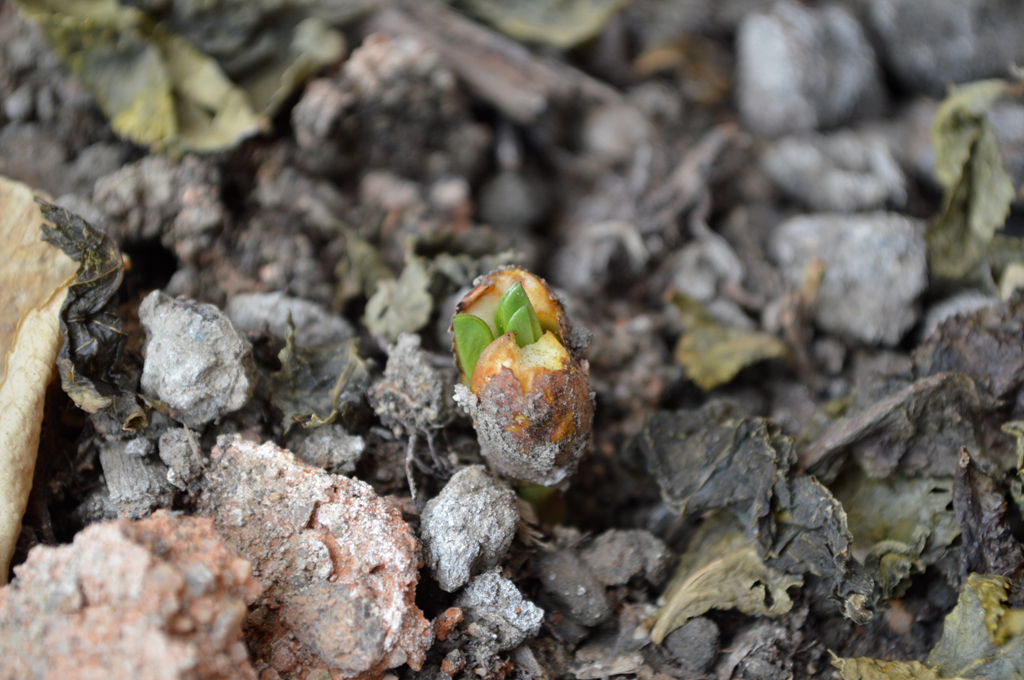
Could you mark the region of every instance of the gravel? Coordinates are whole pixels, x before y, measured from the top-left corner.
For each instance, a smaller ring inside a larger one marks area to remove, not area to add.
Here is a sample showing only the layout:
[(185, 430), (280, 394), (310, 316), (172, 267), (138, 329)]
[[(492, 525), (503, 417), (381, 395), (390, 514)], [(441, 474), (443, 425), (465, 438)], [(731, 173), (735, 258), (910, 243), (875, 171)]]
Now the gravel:
[(501, 576), (495, 570), (476, 576), (459, 595), (455, 604), (463, 610), (465, 619), (475, 637), (481, 641), (489, 641), (496, 652), (512, 649), (538, 633), (544, 618), (544, 611), (525, 598), (513, 582)]
[(471, 466), (461, 470), (450, 479), (441, 492), (426, 505), (422, 515), (420, 533), (426, 549), (426, 561), (441, 588), (452, 593), (466, 584), (473, 574), (498, 566), (511, 545), (519, 518), (514, 492), (506, 485), (490, 476), (483, 466)]
[(919, 318), (918, 298), (928, 282), (923, 223), (908, 217), (892, 213), (875, 212), (856, 215), (818, 214), (795, 217), (781, 224), (772, 235), (771, 250), (789, 286), (797, 290), (802, 284), (807, 266), (815, 260), (821, 261), (826, 269), (813, 306), (814, 321), (825, 331), (867, 344), (895, 345)]
[(242, 408), (253, 394), (255, 371), (249, 342), (239, 334), (225, 315), (215, 306), (186, 299), (174, 299), (159, 291), (152, 291), (143, 301), (139, 309), (140, 320), (146, 332), (145, 359), (141, 381), (143, 392), (168, 404), (177, 419), (194, 429), (199, 429), (213, 420)]
[(740, 24), (737, 36), (737, 97), (740, 113), (748, 126), (760, 135), (773, 136), (834, 126), (856, 117), (879, 111), (884, 99), (880, 73), (873, 50), (856, 18), (841, 6), (813, 8), (791, 0), (783, 0), (767, 11), (747, 15)]

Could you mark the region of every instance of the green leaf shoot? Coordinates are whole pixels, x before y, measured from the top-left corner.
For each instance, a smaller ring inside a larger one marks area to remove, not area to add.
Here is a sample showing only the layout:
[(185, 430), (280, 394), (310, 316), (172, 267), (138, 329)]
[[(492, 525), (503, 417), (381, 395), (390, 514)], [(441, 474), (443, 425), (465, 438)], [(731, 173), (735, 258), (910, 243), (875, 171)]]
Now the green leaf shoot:
[(470, 314), (461, 313), (456, 315), (451, 323), (455, 336), (455, 345), (457, 358), (462, 371), (464, 380), (468, 383), (472, 375), (479, 357), (484, 348), (492, 342), (494, 338), (487, 323), (478, 317)]
[(530, 313), (533, 307), (522, 307), (512, 315), (509, 320), (506, 332), (510, 331), (514, 333), (518, 346), (523, 347), (536, 341), (541, 336), (535, 331), (534, 326), (531, 322)]
[(517, 282), (504, 292), (499, 301), (495, 317), (495, 324), (500, 335), (510, 331), (515, 333), (517, 344), (521, 347), (535, 342), (543, 333), (535, 310), (521, 282)]

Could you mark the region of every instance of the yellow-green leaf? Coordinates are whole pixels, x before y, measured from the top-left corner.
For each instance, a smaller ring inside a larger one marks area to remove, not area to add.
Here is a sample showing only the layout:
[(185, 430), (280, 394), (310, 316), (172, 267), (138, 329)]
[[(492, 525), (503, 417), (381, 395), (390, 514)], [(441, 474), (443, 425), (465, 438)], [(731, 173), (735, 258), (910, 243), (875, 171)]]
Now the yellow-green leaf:
[(787, 590), (802, 583), (802, 577), (767, 566), (759, 556), (756, 545), (721, 515), (706, 522), (694, 537), (680, 560), (677, 570), (664, 595), (664, 603), (654, 616), (651, 639), (658, 644), (670, 633), (690, 619), (713, 609), (723, 610), (734, 609), (749, 615), (779, 616), (791, 610), (792, 602)]
[(955, 279), (969, 276), (985, 260), (995, 233), (1004, 223), (1015, 195), (1012, 179), (1004, 167), (997, 139), (985, 116), (985, 111), (994, 101), (1008, 93), (1010, 85), (1003, 80), (986, 80), (955, 88), (939, 108), (933, 130), (933, 139), (936, 161), (936, 175), (946, 192), (942, 211), (929, 226), (927, 237), (930, 267), (935, 276)]
[(786, 345), (776, 337), (767, 333), (742, 330), (723, 326), (709, 316), (701, 304), (681, 294), (675, 294), (672, 300), (680, 310), (687, 329), (679, 340), (675, 350), (675, 359), (685, 368), (690, 379), (706, 392), (731, 381), (744, 368), (764, 360), (785, 357), (788, 351)]
[(625, 4), (625, 0), (518, 0), (511, 2), (500, 0), (463, 0), (463, 4), (473, 13), (502, 32), (518, 40), (543, 43), (562, 49), (570, 48), (596, 36), (612, 16)]

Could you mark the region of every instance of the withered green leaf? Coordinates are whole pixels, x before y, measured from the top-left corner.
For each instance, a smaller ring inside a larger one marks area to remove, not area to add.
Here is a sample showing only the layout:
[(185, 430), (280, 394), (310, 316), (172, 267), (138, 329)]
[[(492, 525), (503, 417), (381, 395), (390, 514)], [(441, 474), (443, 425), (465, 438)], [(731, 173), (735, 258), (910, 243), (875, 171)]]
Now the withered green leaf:
[(1024, 326), (1024, 295), (1017, 293), (1004, 303), (984, 307), (968, 314), (957, 315), (945, 321), (913, 353), (915, 371), (924, 377), (946, 371), (956, 371), (967, 375), (995, 398), (1008, 398), (1024, 384), (1024, 343), (1020, 343), (1021, 331)]
[(359, 356), (356, 339), (352, 338), (315, 347), (300, 347), (296, 345), (294, 327), (290, 327), (286, 345), (278, 354), (282, 369), (271, 375), (272, 388), (271, 401), (284, 414), (284, 425), (286, 429), (296, 424), (309, 428), (324, 425), (339, 419), (350, 420), (357, 414), (359, 406), (364, 402), (370, 376), (368, 362)]
[(753, 541), (766, 564), (793, 574), (813, 573), (830, 583), (847, 616), (862, 622), (870, 618), (873, 604), (873, 585), (849, 554), (852, 541), (843, 508), (826, 487), (813, 478), (792, 469), (795, 459), (791, 440), (781, 435), (779, 428), (767, 419), (740, 416), (729, 403), (715, 400), (698, 410), (658, 411), (646, 422), (635, 442), (662, 491), (663, 498), (685, 516), (699, 516), (711, 510), (727, 510), (736, 517), (746, 537)]
[(660, 644), (667, 635), (690, 619), (713, 609), (734, 609), (749, 615), (781, 616), (791, 610), (792, 602), (787, 590), (802, 583), (802, 577), (767, 566), (759, 555), (755, 544), (743, 534), (741, 528), (725, 514), (720, 513), (704, 524), (691, 540), (679, 563), (675, 574), (664, 593), (664, 603), (654, 616), (651, 639)]
[(50, 223), (42, 225), (43, 240), (59, 248), (80, 265), (75, 280), (70, 287), (60, 312), (60, 326), (64, 341), (56, 360), (63, 389), (79, 407), (91, 414), (112, 407), (112, 414), (127, 429), (143, 428), (149, 421), (134, 392), (136, 380), (122, 373), (121, 359), (125, 336), (122, 323), (116, 312), (116, 295), (123, 278), (124, 264), (117, 244), (104, 233), (95, 229), (79, 216), (37, 197), (44, 218)]
[(943, 557), (960, 534), (960, 529), (951, 507), (953, 500), (953, 482), (951, 478), (908, 477), (892, 476), (880, 479), (870, 478), (857, 468), (847, 471), (831, 488), (844, 508), (853, 540), (853, 550), (874, 576), (885, 598), (900, 594), (897, 589), (912, 573), (919, 573)]
[(928, 665), (935, 667), (938, 672), (947, 676), (961, 676), (965, 678), (984, 678), (988, 680), (1008, 680), (1024, 676), (1024, 638), (1019, 629), (1021, 610), (1012, 610), (1005, 606), (1010, 581), (1002, 576), (970, 574), (961, 592), (956, 606), (944, 621), (942, 636), (933, 648), (926, 661)]
[(817, 440), (809, 444), (800, 454), (802, 466), (820, 477), (831, 479), (847, 454), (853, 457), (870, 476), (883, 477), (898, 471), (905, 475), (953, 476), (960, 445), (976, 446), (978, 439), (979, 416), (993, 406), (993, 401), (969, 376), (958, 372), (941, 372), (917, 380), (834, 420)]
[(994, 479), (983, 472), (973, 460), (965, 446), (961, 450), (953, 491), (953, 508), (963, 536), (960, 552), (961, 578), (966, 578), (969, 573), (975, 572), (1013, 577), (1024, 563), (1024, 548), (1014, 534), (1012, 517), (1004, 488)]
[(1003, 225), (1015, 194), (1012, 180), (1004, 167), (997, 139), (985, 117), (985, 110), (996, 100), (1008, 92), (1010, 83), (1000, 80), (986, 80), (955, 88), (940, 107), (934, 123), (933, 134), (936, 162), (936, 175), (946, 191), (942, 212), (929, 226), (927, 237), (929, 263), (932, 273), (940, 277), (958, 279), (972, 274), (986, 257), (995, 232)]
[(59, 56), (94, 94), (117, 134), (158, 151), (208, 151), (225, 148), (262, 129), (266, 117), (307, 77), (340, 58), (344, 47), (342, 36), (319, 19), (307, 16), (299, 3), (288, 0), (248, 3), (225, 0), (203, 3), (121, 3), (116, 0), (16, 0), (20, 10), (39, 25)]
[(465, 6), (473, 13), (511, 37), (521, 41), (542, 43), (565, 49), (570, 48), (596, 36), (612, 16), (627, 3), (623, 0), (520, 0), (516, 2), (503, 2), (499, 0), (461, 0), (460, 4)]
[(333, 306), (337, 309), (343, 308), (349, 301), (361, 297), (369, 298), (375, 291), (379, 282), (395, 278), (394, 272), (390, 268), (377, 248), (351, 228), (344, 225), (341, 229), (344, 238), (345, 250), (335, 269), (335, 275), (338, 281)]
[(38, 24), (57, 53), (70, 69), (92, 92), (117, 133), (133, 142), (151, 147), (156, 150), (173, 149), (210, 150), (228, 146), (258, 130), (260, 121), (245, 93), (230, 82), (215, 61), (202, 54), (184, 39), (153, 23), (147, 15), (135, 7), (124, 6), (115, 0), (98, 0), (86, 3), (63, 0), (18, 0), (17, 5), (27, 16)]
[(374, 293), (367, 303), (365, 312), (364, 323), (370, 331), (392, 342), (402, 333), (419, 331), (428, 322), (433, 306), (433, 300), (429, 291), (430, 283), (430, 274), (423, 258), (409, 255), (406, 260), (404, 269), (398, 278), (380, 281)]
[(723, 326), (708, 315), (702, 305), (688, 297), (677, 293), (673, 297), (673, 301), (679, 309), (687, 329), (680, 338), (675, 349), (675, 358), (686, 370), (689, 377), (702, 389), (707, 391), (729, 382), (746, 367), (768, 359), (785, 357), (788, 352), (786, 345), (779, 339), (768, 333), (749, 331)]
[(1008, 596), (1009, 580), (1004, 576), (971, 574), (967, 578), (956, 605), (944, 620), (942, 635), (929, 654), (924, 664), (917, 662), (884, 661), (865, 658), (848, 659), (833, 657), (833, 663), (844, 680), (883, 680), (905, 678), (909, 680), (1018, 680), (1024, 676), (1024, 610), (1009, 609), (1005, 604)]
[(841, 658), (833, 655), (832, 664), (838, 671), (842, 680), (965, 680), (961, 678), (950, 678), (940, 675), (933, 669), (917, 661), (904, 662), (900, 661), (884, 661), (868, 658)]

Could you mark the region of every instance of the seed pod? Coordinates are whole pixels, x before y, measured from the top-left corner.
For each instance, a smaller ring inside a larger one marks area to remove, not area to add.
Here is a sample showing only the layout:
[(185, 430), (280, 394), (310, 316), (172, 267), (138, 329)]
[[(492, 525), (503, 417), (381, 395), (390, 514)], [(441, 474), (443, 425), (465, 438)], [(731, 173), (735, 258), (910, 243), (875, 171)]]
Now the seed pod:
[(459, 302), (452, 325), (455, 352), (463, 382), (456, 387), (456, 400), (473, 419), (482, 454), (491, 468), (511, 478), (547, 486), (557, 485), (572, 473), (589, 444), (594, 408), (593, 395), (589, 386), (589, 364), (578, 356), (582, 343), (579, 334), (574, 334), (560, 303), (544, 280), (522, 269), (508, 268), (487, 275)]

